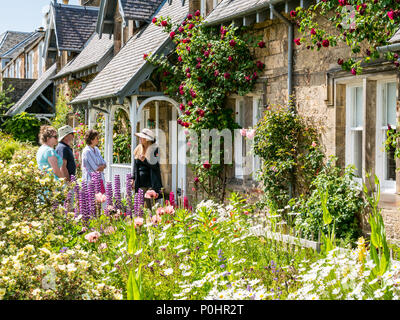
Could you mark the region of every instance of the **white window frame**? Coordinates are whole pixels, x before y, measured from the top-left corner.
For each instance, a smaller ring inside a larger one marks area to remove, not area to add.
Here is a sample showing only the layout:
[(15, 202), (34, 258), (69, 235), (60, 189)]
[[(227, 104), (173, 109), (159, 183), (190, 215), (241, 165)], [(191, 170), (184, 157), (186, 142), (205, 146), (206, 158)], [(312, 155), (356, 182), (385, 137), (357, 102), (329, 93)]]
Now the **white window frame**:
[(14, 69), (15, 71), (14, 67), (14, 63), (12, 63), (9, 69), (10, 69), (10, 73), (9, 77), (11, 78), (15, 78), (15, 76)]
[[(243, 170), (244, 160), (243, 149), (245, 149), (245, 139), (240, 134), (239, 130), (236, 130), (235, 133), (234, 145), (235, 173), (235, 179), (244, 179), (244, 174)], [(235, 105), (235, 120), (240, 126), (244, 128), (244, 122), (245, 102), (243, 97), (237, 97)]]
[(27, 72), (27, 77), (28, 79), (32, 79), (33, 77), (33, 51), (30, 51), (28, 54)]
[[(262, 97), (258, 96), (253, 96), (253, 110), (252, 114), (253, 118), (253, 130), (261, 118), (262, 116), (262, 107), (263, 109), (262, 102)], [(257, 173), (261, 168), (261, 158), (253, 153), (253, 171), (252, 178), (253, 180), (257, 180), (258, 175)]]
[(38, 55), (39, 53), (38, 62), (38, 78), (42, 75), (43, 71), (44, 60), (43, 55), (43, 49), (44, 43), (42, 42), (41, 41), (38, 47)]
[[(385, 119), (387, 114), (387, 106), (386, 102), (387, 86), (390, 83), (395, 83), (397, 88), (397, 83), (395, 78), (382, 80), (377, 82), (377, 91), (376, 114), (376, 165), (375, 170), (376, 174), (380, 181), (381, 187), (381, 191), (387, 193), (396, 193), (396, 180), (385, 180), (387, 167), (386, 165), (387, 161), (387, 153), (384, 148), (384, 142), (386, 139), (386, 131), (388, 128), (387, 124), (387, 119)], [(396, 123), (390, 124), (393, 129), (396, 129)], [(396, 101), (397, 99), (397, 89), (396, 91)], [(396, 119), (397, 121), (397, 114)]]
[[(353, 138), (353, 133), (361, 131), (361, 135), (363, 138), (363, 132), (365, 128), (364, 117), (365, 108), (364, 106), (364, 102), (362, 102), (362, 126), (356, 127), (352, 125), (354, 104), (356, 96), (356, 88), (361, 88), (364, 92), (364, 88), (362, 83), (355, 83), (351, 85), (347, 85), (346, 90), (346, 151), (345, 158), (346, 166), (351, 165), (355, 165), (355, 158)], [(354, 179), (361, 187), (362, 183), (362, 177), (364, 168), (361, 167), (361, 177), (354, 177)], [(362, 154), (361, 161), (361, 166), (362, 166), (365, 151), (363, 148), (363, 139), (362, 137), (361, 146), (361, 150)]]

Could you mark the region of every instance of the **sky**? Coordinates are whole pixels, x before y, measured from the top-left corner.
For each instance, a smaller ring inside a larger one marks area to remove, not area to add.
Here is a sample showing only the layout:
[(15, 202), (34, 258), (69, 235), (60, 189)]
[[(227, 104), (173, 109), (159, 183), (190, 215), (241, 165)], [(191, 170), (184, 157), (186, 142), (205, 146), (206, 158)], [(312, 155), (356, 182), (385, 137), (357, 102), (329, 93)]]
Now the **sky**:
[[(0, 0), (1, 5), (0, 14), (0, 34), (8, 30), (13, 31), (17, 31), (32, 32), (42, 25), (43, 27), (43, 21), (42, 23), (45, 8), (48, 7), (52, 0)], [(79, 4), (79, 0), (70, 0), (69, 4)], [(58, 0), (59, 3), (62, 3), (62, 0)]]

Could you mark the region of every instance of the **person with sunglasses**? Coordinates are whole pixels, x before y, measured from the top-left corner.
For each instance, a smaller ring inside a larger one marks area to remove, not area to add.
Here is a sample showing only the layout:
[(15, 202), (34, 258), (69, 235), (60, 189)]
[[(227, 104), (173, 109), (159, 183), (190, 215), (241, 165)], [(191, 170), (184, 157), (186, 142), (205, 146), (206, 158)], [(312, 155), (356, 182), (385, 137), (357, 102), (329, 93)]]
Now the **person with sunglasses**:
[(57, 180), (61, 178), (65, 178), (61, 170), (63, 164), (63, 160), (58, 154), (55, 149), (55, 147), (58, 143), (58, 132), (54, 127), (45, 125), (40, 127), (39, 140), (41, 146), (38, 150), (36, 156), (37, 163), (39, 168), (44, 171), (48, 171), (51, 169)]

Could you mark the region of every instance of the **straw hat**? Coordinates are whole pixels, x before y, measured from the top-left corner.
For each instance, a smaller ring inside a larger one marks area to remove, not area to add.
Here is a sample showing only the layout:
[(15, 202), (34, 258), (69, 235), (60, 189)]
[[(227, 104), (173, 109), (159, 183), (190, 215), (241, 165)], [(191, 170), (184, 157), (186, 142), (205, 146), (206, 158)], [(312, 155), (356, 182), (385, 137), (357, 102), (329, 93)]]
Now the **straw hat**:
[(155, 135), (152, 130), (145, 128), (144, 128), (141, 133), (135, 133), (136, 136), (139, 137), (143, 138), (149, 141), (154, 141), (155, 139)]
[(66, 138), (66, 136), (71, 133), (75, 133), (74, 129), (71, 126), (67, 125), (58, 129), (58, 142), (61, 142), (65, 136)]

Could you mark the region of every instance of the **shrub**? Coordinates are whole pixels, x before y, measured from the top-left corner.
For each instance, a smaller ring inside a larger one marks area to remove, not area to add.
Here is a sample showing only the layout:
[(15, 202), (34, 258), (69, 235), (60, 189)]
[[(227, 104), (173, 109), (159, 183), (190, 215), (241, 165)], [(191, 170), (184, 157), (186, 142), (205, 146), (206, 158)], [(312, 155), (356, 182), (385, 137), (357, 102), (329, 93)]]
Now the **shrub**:
[(266, 198), (269, 204), (277, 208), (283, 208), (287, 203), (290, 198), (309, 193), (311, 182), (321, 168), (324, 155), (321, 148), (317, 143), (318, 137), (316, 129), (312, 126), (308, 124), (306, 120), (294, 112), (283, 107), (279, 107), (273, 110), (269, 109), (265, 114), (264, 118), (260, 121), (256, 127), (256, 133), (254, 147), (254, 151), (263, 161), (262, 168), (260, 172), (260, 180), (262, 181)]
[(38, 136), (40, 128), (40, 121), (36, 117), (25, 112), (23, 112), (5, 121), (3, 125), (5, 131), (15, 137), (13, 138), (22, 142), (29, 142), (38, 143)]
[(358, 216), (366, 205), (358, 186), (354, 180), (354, 168), (350, 166), (346, 168), (344, 172), (332, 163), (334, 159), (333, 157), (312, 183), (314, 189), (309, 197), (300, 197), (295, 206), (296, 211), (300, 213), (297, 217), (295, 222), (297, 227), (301, 229), (304, 236), (310, 239), (312, 234), (316, 237), (320, 229), (327, 234), (327, 227), (323, 223), (323, 214), (320, 194), (328, 191), (327, 208), (333, 219), (335, 227), (335, 233), (337, 238), (353, 242), (357, 240), (361, 233)]
[(61, 128), (63, 126), (68, 124), (67, 122), (67, 118), (69, 113), (72, 113), (72, 109), (68, 104), (68, 102), (64, 94), (63, 90), (60, 90), (57, 102), (56, 103), (56, 116), (52, 122), (51, 125), (57, 129)]
[(21, 148), (21, 144), (14, 140), (11, 136), (7, 135), (4, 134), (0, 132), (0, 160), (2, 160), (6, 162), (9, 162), (12, 158), (14, 154), (17, 150)]

